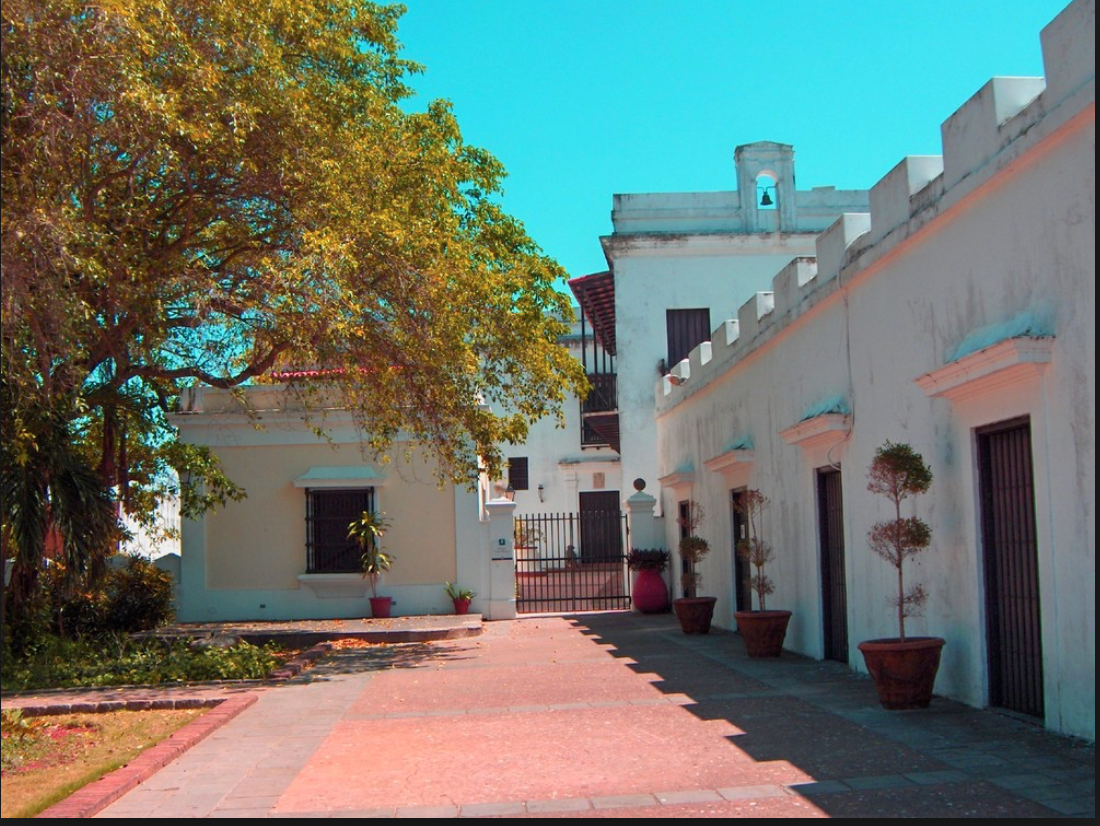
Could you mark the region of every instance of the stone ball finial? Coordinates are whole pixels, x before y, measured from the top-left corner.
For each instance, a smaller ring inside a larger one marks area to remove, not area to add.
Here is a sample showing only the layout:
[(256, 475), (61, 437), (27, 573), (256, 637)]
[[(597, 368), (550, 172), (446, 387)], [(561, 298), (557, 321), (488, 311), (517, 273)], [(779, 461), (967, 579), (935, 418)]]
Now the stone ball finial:
[(634, 489), (639, 492), (643, 491), (646, 486), (646, 481), (642, 478), (639, 477), (634, 480), (633, 485)]

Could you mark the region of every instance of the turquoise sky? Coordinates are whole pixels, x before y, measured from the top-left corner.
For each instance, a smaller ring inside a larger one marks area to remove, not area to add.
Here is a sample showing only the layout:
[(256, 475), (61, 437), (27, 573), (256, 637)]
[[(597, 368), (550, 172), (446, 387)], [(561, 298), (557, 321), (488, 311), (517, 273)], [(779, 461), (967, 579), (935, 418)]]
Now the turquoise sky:
[(763, 139), (795, 145), (798, 189), (829, 185), (845, 188), (869, 188), (906, 154), (941, 154), (940, 124), (993, 75), (1043, 75), (1039, 32), (1065, 5), (1064, 0), (1025, 0), (929, 2), (742, 2), (738, 0), (410, 0), (399, 32), (407, 57), (427, 66), (415, 83), (423, 103), (435, 98), (451, 99), (467, 140), (494, 153), (509, 171), (503, 205), (573, 277), (606, 268), (598, 237), (610, 232), (611, 195), (622, 192), (734, 190), (732, 155), (736, 145)]

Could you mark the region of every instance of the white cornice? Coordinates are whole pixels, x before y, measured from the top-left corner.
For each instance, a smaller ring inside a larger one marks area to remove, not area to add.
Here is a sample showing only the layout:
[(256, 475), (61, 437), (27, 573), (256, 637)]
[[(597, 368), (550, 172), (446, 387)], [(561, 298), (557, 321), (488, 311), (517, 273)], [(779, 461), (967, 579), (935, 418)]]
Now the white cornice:
[(678, 470), (664, 476), (659, 477), (658, 482), (664, 487), (672, 489), (689, 488), (694, 484), (695, 478), (695, 470)]
[(385, 484), (385, 477), (374, 468), (364, 465), (353, 465), (351, 466), (314, 466), (293, 481), (294, 486), (298, 488), (355, 488), (380, 486)]
[(930, 397), (943, 397), (955, 402), (1039, 376), (1051, 361), (1054, 339), (1049, 338), (1012, 338), (978, 351), (921, 376), (913, 381)]
[(830, 413), (817, 416), (800, 422), (780, 432), (779, 435), (789, 444), (805, 448), (820, 447), (842, 441), (851, 430), (853, 421), (852, 416), (846, 414)]
[(710, 471), (718, 473), (728, 473), (738, 468), (754, 462), (754, 451), (750, 449), (731, 449), (717, 455), (705, 461), (704, 466)]

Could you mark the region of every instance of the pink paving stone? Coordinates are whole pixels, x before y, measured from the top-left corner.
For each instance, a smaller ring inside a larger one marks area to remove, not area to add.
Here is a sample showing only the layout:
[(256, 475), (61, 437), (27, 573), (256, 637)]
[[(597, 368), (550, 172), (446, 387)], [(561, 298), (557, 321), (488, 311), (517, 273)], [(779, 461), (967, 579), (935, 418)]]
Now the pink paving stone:
[(525, 706), (547, 706), (565, 703), (597, 704), (610, 701), (668, 701), (667, 697), (646, 680), (638, 678), (623, 665), (610, 661), (591, 663), (537, 664), (518, 669), (468, 667), (445, 669), (420, 669), (412, 678), (407, 671), (382, 672), (372, 679), (371, 692), (349, 709), (350, 718), (379, 716), (391, 712), (453, 710), (457, 701), (467, 708), (519, 708)]
[(612, 808), (576, 812), (572, 811), (548, 813), (529, 812), (528, 817), (576, 818), (580, 817), (631, 818), (821, 818), (830, 816), (812, 802), (788, 796), (783, 798), (773, 798), (691, 804)]
[(704, 721), (680, 707), (667, 705), (443, 717), (368, 720), (341, 722), (284, 794), (276, 810), (280, 813), (367, 808), (390, 804), (403, 807), (441, 805), (457, 801), (468, 804), (523, 800), (647, 794), (656, 789), (714, 789), (737, 784), (784, 784), (810, 779), (786, 762), (756, 763), (726, 739), (738, 731), (724, 721)]

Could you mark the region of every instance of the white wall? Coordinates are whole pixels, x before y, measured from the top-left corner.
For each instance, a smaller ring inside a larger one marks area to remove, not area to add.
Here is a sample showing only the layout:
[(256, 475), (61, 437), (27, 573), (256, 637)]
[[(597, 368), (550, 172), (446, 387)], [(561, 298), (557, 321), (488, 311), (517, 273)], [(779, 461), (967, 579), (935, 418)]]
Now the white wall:
[[(944, 123), (944, 159), (906, 159), (872, 190), (871, 215), (840, 220), (817, 243), (817, 274), (807, 262), (791, 264), (771, 284), (775, 309), (761, 315), (755, 298), (738, 310), (736, 338), (723, 328), (709, 352), (693, 352), (689, 380), (677, 388), (666, 383), (657, 400), (661, 474), (692, 466), (692, 477), (664, 495), (667, 505), (688, 491), (703, 502), (712, 518), (702, 531), (716, 547), (704, 567), (705, 582), (717, 587), (719, 625), (731, 625), (732, 579), (728, 495), (738, 484), (761, 488), (773, 501), (766, 528), (779, 558), (769, 572), (778, 587), (768, 606), (795, 610), (787, 646), (810, 656), (822, 656), (820, 573), (814, 468), (839, 463), (843, 474), (850, 663), (863, 670), (855, 646), (860, 640), (897, 634), (886, 598), (893, 588), (893, 570), (867, 550), (866, 531), (889, 513), (866, 489), (865, 470), (883, 441), (908, 442), (930, 462), (934, 486), (914, 507), (933, 526), (934, 544), (907, 573), (932, 594), (923, 618), (912, 620), (907, 632), (947, 638), (936, 692), (980, 706), (988, 700), (984, 591), (976, 477), (975, 428), (1027, 414), (1031, 423), (1047, 727), (1093, 739), (1095, 735), (1095, 100), (1093, 48), (1077, 46), (1095, 35), (1094, 3), (1076, 2), (1043, 32), (1047, 84), (1031, 79), (996, 79)], [(1007, 359), (994, 372), (989, 349), (967, 362), (952, 362), (954, 349), (974, 331), (1017, 318), (1026, 312), (1054, 330), (1048, 364)], [(852, 412), (850, 435), (842, 429), (808, 447), (789, 444), (779, 433), (798, 423), (812, 405), (831, 394), (843, 397)], [(737, 478), (706, 470), (704, 463), (741, 435), (753, 440), (752, 462), (737, 469)], [(945, 396), (928, 394), (916, 380), (929, 374), (940, 379), (969, 366), (970, 383)]]
[[(709, 308), (712, 328), (734, 315), (745, 298), (760, 290), (768, 290), (776, 272), (796, 257), (814, 254), (816, 236), (845, 211), (866, 210), (870, 201), (867, 191), (822, 187), (807, 191), (795, 191), (794, 149), (787, 145), (762, 142), (737, 147), (735, 173), (739, 187), (737, 192), (616, 195), (613, 216), (614, 234), (601, 239), (614, 276), (623, 479), (630, 481), (641, 476), (654, 491), (659, 471), (654, 447), (658, 438), (653, 416), (653, 387), (659, 376), (658, 361), (667, 358), (667, 309)], [(777, 179), (778, 209), (770, 211), (758, 208), (755, 178), (763, 171)], [(764, 231), (779, 221), (782, 232)]]

